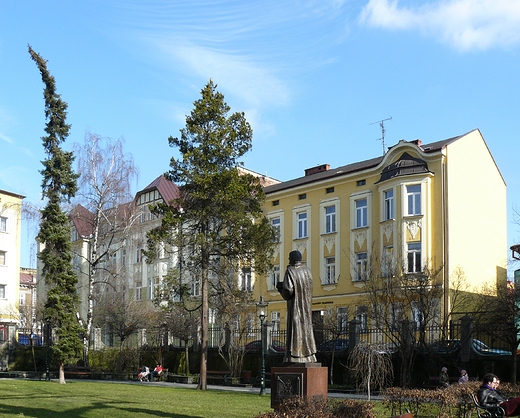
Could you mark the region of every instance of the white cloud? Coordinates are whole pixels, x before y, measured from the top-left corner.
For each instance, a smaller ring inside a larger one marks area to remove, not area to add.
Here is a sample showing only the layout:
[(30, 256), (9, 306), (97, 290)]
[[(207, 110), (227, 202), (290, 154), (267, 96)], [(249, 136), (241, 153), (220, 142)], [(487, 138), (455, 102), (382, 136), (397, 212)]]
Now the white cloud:
[(400, 7), (398, 0), (370, 0), (363, 9), (359, 17), (360, 22), (369, 26), (390, 29), (413, 30), (419, 30), (429, 36), (436, 37), (460, 50), (484, 50), (496, 47), (510, 47), (520, 44), (520, 32), (517, 28), (520, 24), (520, 2), (515, 0), (444, 0), (413, 7)]
[(5, 135), (0, 132), (0, 140), (2, 140), (10, 144), (14, 143), (13, 142), (13, 141), (9, 136)]

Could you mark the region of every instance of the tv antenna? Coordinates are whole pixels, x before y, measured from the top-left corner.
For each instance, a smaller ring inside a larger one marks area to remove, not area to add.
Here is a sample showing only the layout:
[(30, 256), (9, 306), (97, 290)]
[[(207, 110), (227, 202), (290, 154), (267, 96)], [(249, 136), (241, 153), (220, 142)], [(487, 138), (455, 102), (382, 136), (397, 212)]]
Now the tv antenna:
[(390, 117), (388, 118), (374, 122), (369, 125), (372, 125), (377, 123), (380, 125), (382, 133), (381, 138), (376, 139), (379, 140), (383, 141), (382, 142), (382, 146), (383, 154), (384, 156), (386, 152), (385, 141), (385, 129), (384, 122), (390, 120), (392, 120), (392, 117)]

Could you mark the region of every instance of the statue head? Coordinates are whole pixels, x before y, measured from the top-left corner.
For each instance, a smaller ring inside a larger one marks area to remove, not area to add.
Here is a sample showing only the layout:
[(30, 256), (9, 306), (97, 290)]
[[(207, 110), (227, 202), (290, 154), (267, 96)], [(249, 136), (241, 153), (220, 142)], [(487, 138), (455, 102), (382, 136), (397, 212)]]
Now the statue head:
[(302, 255), (299, 251), (295, 250), (296, 251), (291, 251), (289, 255), (289, 264), (293, 265), (302, 261)]

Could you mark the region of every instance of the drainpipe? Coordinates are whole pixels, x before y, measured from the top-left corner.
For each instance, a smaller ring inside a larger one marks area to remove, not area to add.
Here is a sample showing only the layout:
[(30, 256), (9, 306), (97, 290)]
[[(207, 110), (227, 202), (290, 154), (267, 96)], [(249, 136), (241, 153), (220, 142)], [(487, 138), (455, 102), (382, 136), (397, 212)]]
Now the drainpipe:
[(447, 225), (448, 221), (447, 208), (448, 201), (447, 196), (447, 148), (444, 149), (441, 155), (442, 197), (442, 208), (443, 230), (443, 248), (442, 255), (443, 277), (443, 310), (444, 324), (448, 324), (449, 300), (449, 276), (448, 253), (448, 229)]

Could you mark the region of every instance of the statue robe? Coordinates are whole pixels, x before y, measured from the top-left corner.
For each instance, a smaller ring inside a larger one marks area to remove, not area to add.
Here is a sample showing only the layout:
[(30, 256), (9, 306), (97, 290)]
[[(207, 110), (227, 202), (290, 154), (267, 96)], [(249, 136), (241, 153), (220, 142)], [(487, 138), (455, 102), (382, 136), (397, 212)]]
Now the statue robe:
[(312, 318), (312, 299), (313, 285), (311, 271), (307, 266), (298, 263), (295, 265), (289, 265), (286, 270), (281, 291), (282, 296), (287, 302), (287, 331), (286, 350), (284, 362), (291, 363), (312, 363), (316, 362), (315, 354), (317, 350), (313, 333)]

